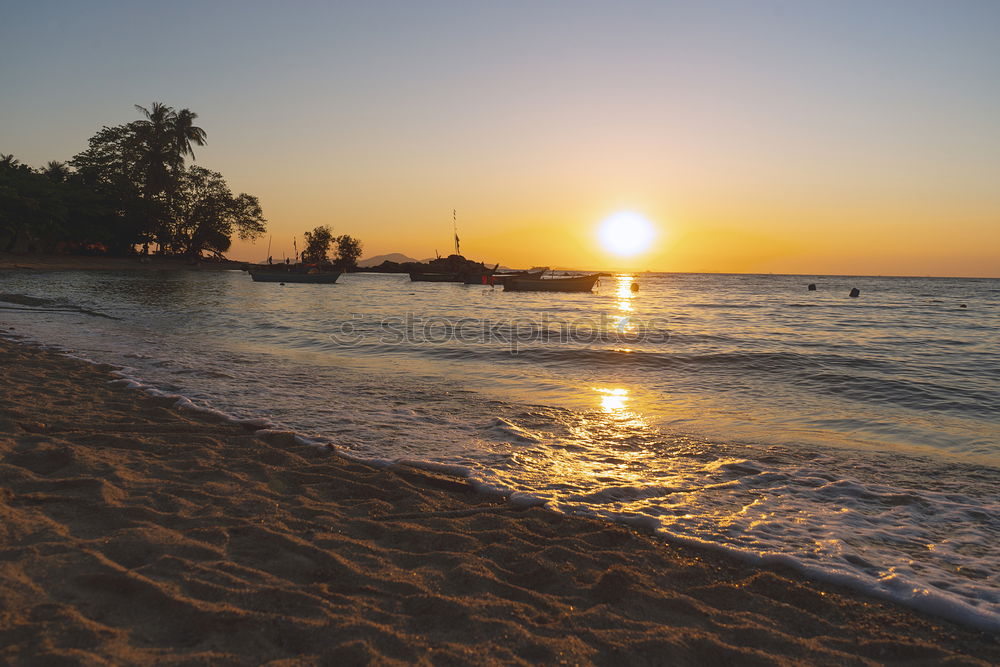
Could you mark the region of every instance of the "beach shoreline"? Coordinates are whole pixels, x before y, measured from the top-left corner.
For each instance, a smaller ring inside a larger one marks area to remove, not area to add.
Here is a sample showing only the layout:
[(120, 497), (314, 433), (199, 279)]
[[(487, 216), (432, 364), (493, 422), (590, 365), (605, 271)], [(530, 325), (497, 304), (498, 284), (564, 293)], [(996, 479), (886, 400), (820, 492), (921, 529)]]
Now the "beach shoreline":
[(195, 262), (180, 257), (161, 257), (153, 255), (146, 257), (121, 257), (0, 252), (0, 271), (214, 271), (239, 270), (243, 263), (229, 260), (224, 261), (202, 260)]
[(712, 552), (669, 544), (618, 525), (514, 505), (476, 493), (463, 481), (409, 468), (384, 469), (349, 460), (287, 434), (179, 408), (176, 399), (130, 389), (105, 366), (91, 364), (31, 345), (1, 339), (0, 411), (0, 660), (14, 663), (40, 659), (131, 664), (153, 662), (220, 663), (337, 660), (341, 662), (659, 664), (750, 663), (866, 664), (908, 660), (978, 664), (1000, 663), (997, 638), (834, 586), (815, 583), (783, 569), (751, 566)]

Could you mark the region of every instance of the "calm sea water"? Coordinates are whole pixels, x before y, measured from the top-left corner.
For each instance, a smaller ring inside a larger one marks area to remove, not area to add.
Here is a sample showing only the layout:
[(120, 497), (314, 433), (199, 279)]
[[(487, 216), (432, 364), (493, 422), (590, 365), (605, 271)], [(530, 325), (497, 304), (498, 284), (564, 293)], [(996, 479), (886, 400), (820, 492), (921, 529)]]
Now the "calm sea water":
[[(347, 275), (336, 286), (256, 284), (244, 273), (2, 273), (0, 308), (0, 322), (14, 334), (123, 367), (130, 378), (242, 418), (263, 418), (369, 460), (414, 462), (469, 477), (477, 484), (512, 492), (513, 503), (545, 503), (554, 510), (632, 523), (676, 540), (712, 546), (750, 559), (789, 564), (814, 577), (840, 582), (981, 628), (1000, 630), (1000, 280), (748, 275), (638, 274), (605, 278), (595, 294), (508, 293), (480, 286), (416, 283), (397, 275)], [(861, 298), (847, 298), (852, 286), (861, 289)]]

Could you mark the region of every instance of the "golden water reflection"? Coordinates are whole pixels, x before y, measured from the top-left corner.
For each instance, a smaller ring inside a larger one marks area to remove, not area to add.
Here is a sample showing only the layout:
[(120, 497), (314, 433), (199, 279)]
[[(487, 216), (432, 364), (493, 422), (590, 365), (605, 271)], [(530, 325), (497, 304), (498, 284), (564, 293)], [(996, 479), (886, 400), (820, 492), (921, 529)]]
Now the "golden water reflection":
[(605, 439), (615, 440), (629, 437), (632, 433), (631, 429), (640, 429), (648, 427), (642, 415), (637, 412), (630, 390), (622, 387), (592, 387), (598, 396), (600, 411), (604, 414), (603, 418), (595, 416), (594, 428), (606, 430)]
[(629, 393), (627, 389), (623, 388), (595, 388), (595, 391), (599, 393), (601, 409), (607, 413), (624, 413), (629, 397)]
[[(572, 447), (560, 447), (534, 451), (542, 460), (548, 479), (557, 479), (568, 488), (583, 484), (582, 489), (595, 482), (604, 487), (637, 487), (649, 484), (663, 484), (665, 479), (671, 477), (671, 473), (649, 475), (657, 468), (660, 455), (655, 448), (650, 447), (650, 434), (648, 424), (634, 409), (638, 398), (627, 387), (608, 385), (589, 387), (597, 401), (598, 410), (578, 413), (561, 439), (564, 446), (572, 443)], [(520, 452), (518, 457), (529, 457), (529, 452)]]
[(637, 295), (637, 292), (633, 292), (631, 288), (635, 277), (631, 274), (620, 274), (615, 276), (614, 296), (617, 300), (617, 307), (619, 312), (623, 313), (626, 318), (629, 313), (634, 312), (634, 306), (633, 302)]

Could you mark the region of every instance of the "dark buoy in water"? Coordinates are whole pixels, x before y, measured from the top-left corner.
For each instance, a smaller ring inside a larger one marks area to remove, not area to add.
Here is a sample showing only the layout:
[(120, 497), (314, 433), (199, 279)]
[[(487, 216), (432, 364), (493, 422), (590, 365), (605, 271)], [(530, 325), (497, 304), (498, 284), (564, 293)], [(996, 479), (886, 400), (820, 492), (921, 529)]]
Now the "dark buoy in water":
[(282, 282), (281, 281), (280, 286), (285, 286), (285, 284), (286, 283)]
[(808, 290), (811, 291), (816, 291), (817, 288), (816, 284), (813, 283), (808, 285)]
[(633, 282), (630, 287), (631, 291), (634, 293), (639, 291), (639, 286), (638, 282)]
[(861, 291), (857, 288), (852, 288), (849, 294), (850, 298), (855, 298), (859, 297)]
[(967, 306), (966, 304), (960, 304), (960, 306), (959, 307), (964, 309), (968, 307)]

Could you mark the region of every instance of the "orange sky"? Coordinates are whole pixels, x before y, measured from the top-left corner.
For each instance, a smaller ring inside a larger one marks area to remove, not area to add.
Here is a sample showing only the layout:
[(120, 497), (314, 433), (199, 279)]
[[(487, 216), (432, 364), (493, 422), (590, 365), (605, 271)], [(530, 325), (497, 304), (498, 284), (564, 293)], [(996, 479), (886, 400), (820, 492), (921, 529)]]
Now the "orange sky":
[[(526, 174), (502, 180), (498, 172), (464, 184), (456, 196), (442, 185), (378, 179), (374, 174), (345, 174), (341, 183), (317, 183), (308, 190), (292, 184), (265, 203), (271, 222), (274, 255), (291, 246), (291, 238), (318, 224), (331, 224), (337, 232), (359, 236), (365, 244), (364, 257), (398, 251), (419, 259), (452, 252), (451, 205), (458, 207), (459, 232), (465, 256), (512, 266), (546, 265), (585, 268), (677, 271), (1000, 276), (1000, 198), (992, 191), (969, 192), (968, 184), (944, 192), (934, 181), (948, 177), (944, 170), (897, 186), (862, 171), (852, 178), (824, 179), (824, 185), (798, 184), (799, 175), (775, 169), (771, 184), (721, 186), (666, 175), (662, 187), (650, 182), (638, 187), (601, 187), (609, 175), (598, 173), (587, 179), (569, 178), (557, 188), (550, 177), (543, 192)], [(596, 225), (621, 209), (640, 212), (653, 222), (659, 233), (648, 251), (631, 258), (618, 257), (599, 245)], [(265, 257), (266, 239), (255, 247), (235, 247), (233, 255), (253, 261)], [(381, 182), (377, 189), (365, 180)], [(734, 172), (751, 165), (734, 165)], [(736, 184), (735, 175), (723, 181)]]
[[(1000, 3), (971, 0), (959, 4), (909, 0), (765, 3), (632, 0), (624, 3), (511, 3), (406, 2), (302, 4), (291, 13), (278, 4), (198, 3), (141, 4), (112, 0), (98, 5), (23, 3), (6, 12), (1, 30), (0, 150), (36, 167), (78, 153), (98, 128), (135, 119), (134, 105), (158, 101), (197, 112), (209, 144), (197, 151), (199, 164), (223, 173), (235, 191), (258, 195), (270, 224), (274, 256), (291, 251), (292, 238), (321, 223), (362, 239), (366, 256), (395, 252), (421, 259), (451, 250), (451, 210), (457, 208), (464, 255), (513, 267), (535, 265), (638, 270), (1000, 276), (1000, 51), (996, 38)], [(622, 209), (639, 212), (655, 222), (661, 233), (649, 252), (625, 261), (596, 246), (596, 225)], [(244, 260), (266, 259), (267, 238), (253, 247), (237, 242), (231, 255)], [(135, 31), (135, 25), (157, 25), (157, 31)]]

